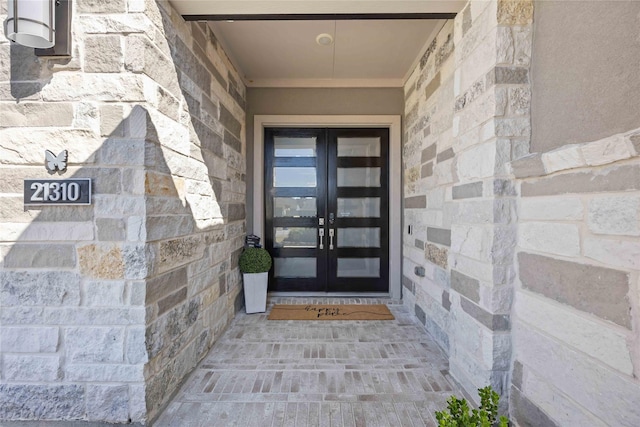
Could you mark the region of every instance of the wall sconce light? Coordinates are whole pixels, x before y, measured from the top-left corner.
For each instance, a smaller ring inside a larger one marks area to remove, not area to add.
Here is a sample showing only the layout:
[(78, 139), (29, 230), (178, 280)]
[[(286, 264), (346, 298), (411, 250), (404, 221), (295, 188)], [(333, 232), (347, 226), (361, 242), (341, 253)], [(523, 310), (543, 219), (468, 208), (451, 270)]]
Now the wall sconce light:
[(21, 45), (35, 48), (36, 56), (71, 56), (71, 0), (8, 0), (8, 14), (5, 24), (5, 34), (8, 39)]

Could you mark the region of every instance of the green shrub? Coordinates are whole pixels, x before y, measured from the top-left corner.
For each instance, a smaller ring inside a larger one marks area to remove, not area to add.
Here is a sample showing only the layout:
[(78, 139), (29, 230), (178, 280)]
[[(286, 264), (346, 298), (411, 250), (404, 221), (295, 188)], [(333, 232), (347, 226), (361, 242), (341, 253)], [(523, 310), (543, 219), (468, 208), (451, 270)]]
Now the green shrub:
[(239, 259), (239, 268), (242, 273), (258, 273), (267, 272), (271, 268), (272, 262), (271, 256), (266, 249), (249, 247), (245, 248)]
[(448, 412), (444, 411), (437, 411), (435, 414), (440, 427), (492, 427), (496, 425), (500, 427), (508, 427), (508, 419), (503, 416), (497, 419), (499, 396), (490, 386), (478, 390), (481, 401), (480, 409), (473, 409), (470, 415), (468, 403), (465, 399), (459, 399), (453, 395), (447, 400), (448, 404)]

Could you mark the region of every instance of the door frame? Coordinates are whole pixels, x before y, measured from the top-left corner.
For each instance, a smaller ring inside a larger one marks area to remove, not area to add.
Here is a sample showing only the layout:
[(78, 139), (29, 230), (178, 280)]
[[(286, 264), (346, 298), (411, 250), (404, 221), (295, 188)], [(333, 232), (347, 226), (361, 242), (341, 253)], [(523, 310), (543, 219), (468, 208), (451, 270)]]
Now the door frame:
[(389, 129), (389, 291), (388, 296), (395, 299), (400, 299), (402, 295), (401, 283), (402, 271), (402, 174), (401, 157), (402, 151), (401, 128), (401, 115), (375, 115), (369, 116), (349, 115), (257, 115), (254, 118), (253, 192), (253, 233), (264, 237), (264, 127), (271, 127), (384, 127)]

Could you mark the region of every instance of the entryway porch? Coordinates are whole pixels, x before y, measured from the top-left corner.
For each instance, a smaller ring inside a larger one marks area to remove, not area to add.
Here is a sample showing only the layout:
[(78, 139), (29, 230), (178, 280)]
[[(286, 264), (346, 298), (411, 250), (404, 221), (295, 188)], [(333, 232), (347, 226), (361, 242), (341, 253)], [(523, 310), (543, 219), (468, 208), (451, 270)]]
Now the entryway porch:
[[(319, 298), (269, 297), (267, 313), (248, 315), (240, 312), (206, 357), (195, 370), (155, 423), (154, 427), (181, 426), (326, 426), (436, 426), (434, 411), (445, 409), (447, 397), (452, 394), (462, 395), (449, 375), (447, 358), (416, 318), (400, 300), (385, 298)], [(270, 321), (266, 319), (273, 304), (321, 304), (387, 304), (396, 319), (391, 321)]]

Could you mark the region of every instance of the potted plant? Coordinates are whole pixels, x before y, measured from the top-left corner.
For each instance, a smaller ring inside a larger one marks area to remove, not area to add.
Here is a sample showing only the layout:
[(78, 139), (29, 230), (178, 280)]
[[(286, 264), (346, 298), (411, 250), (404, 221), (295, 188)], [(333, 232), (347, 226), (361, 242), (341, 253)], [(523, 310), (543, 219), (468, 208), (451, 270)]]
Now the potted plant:
[(272, 260), (270, 255), (265, 248), (247, 247), (244, 250), (239, 259), (239, 266), (240, 270), (243, 274), (245, 305), (246, 313), (266, 312), (266, 306), (268, 279), (268, 272), (272, 264)]

